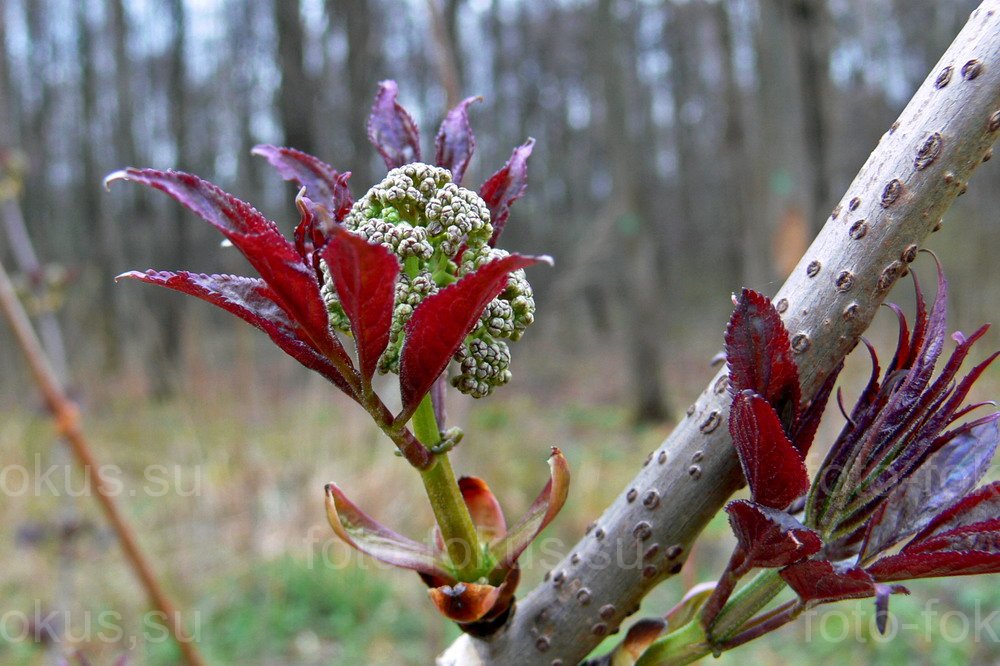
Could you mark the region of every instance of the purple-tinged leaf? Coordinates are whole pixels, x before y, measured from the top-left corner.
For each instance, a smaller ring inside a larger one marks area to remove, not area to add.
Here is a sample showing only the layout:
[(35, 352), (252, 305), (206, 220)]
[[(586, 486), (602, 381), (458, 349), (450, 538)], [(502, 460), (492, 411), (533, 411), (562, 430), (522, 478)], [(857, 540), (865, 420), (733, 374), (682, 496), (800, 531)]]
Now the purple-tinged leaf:
[(729, 521), (737, 540), (737, 550), (740, 560), (732, 569), (742, 573), (754, 568), (774, 568), (786, 566), (812, 555), (820, 550), (822, 543), (818, 535), (787, 513), (745, 500), (736, 500), (727, 504), (726, 511), (729, 515)]
[(329, 522), (337, 536), (353, 548), (372, 557), (377, 560), (397, 567), (412, 570), (436, 579), (454, 580), (446, 566), (430, 547), (398, 534), (374, 520), (350, 501), (336, 484), (330, 483), (326, 487), (326, 509)]
[(504, 538), (491, 547), (491, 553), (498, 559), (497, 570), (504, 570), (514, 565), (521, 554), (537, 536), (556, 516), (564, 504), (568, 494), (570, 479), (568, 463), (558, 448), (553, 447), (548, 461), (550, 469), (550, 479), (525, 514), (508, 532)]
[(960, 527), (986, 521), (1000, 516), (1000, 481), (996, 481), (982, 487), (958, 500), (932, 519), (911, 541), (904, 549), (905, 550), (935, 536)]
[(306, 337), (320, 353), (338, 362), (342, 367), (351, 368), (352, 364), (342, 346), (330, 330), (327, 310), (321, 296), (314, 271), (281, 234), (274, 223), (266, 219), (250, 205), (226, 193), (216, 186), (196, 176), (182, 172), (132, 168), (108, 176), (106, 184), (118, 179), (138, 182), (163, 191), (216, 228), (239, 249), (274, 292), (276, 302), (293, 319), (299, 323)]
[(396, 282), (401, 266), (395, 255), (381, 245), (369, 243), (365, 239), (338, 226), (322, 252), (334, 283), (338, 298), (350, 322), (357, 348), (361, 376), (366, 384), (370, 383), (381, 355), (388, 345), (393, 312)]
[(294, 247), (301, 257), (314, 268), (317, 281), (322, 279), (322, 273), (319, 269), (317, 258), (312, 255), (316, 248), (322, 247), (334, 224), (332, 220), (323, 208), (316, 206), (304, 193), (304, 187), (296, 197), (295, 202), (296, 207), (300, 214), (300, 221), (293, 231)]
[(880, 370), (876, 351), (869, 341), (862, 337), (862, 342), (867, 350), (871, 360), (872, 368), (869, 380), (850, 415), (846, 415), (838, 389), (838, 401), (847, 422), (828, 452), (811, 487), (806, 506), (806, 512), (812, 524), (818, 524), (826, 515), (831, 493), (838, 487), (841, 477), (849, 468), (858, 438), (864, 434), (864, 428), (875, 416), (869, 409), (877, 400), (880, 390), (879, 380)]
[(909, 367), (905, 365), (910, 359), (910, 334), (908, 324), (905, 315), (900, 307), (894, 303), (884, 304), (895, 313), (898, 323), (898, 333), (897, 346), (895, 354), (887, 369), (887, 375), (903, 367)]
[(873, 346), (867, 339), (862, 337), (862, 342), (869, 354), (871, 365), (871, 371), (868, 383), (860, 395), (850, 415), (845, 417), (855, 430), (864, 423), (861, 418), (879, 398), (882, 388), (879, 381), (881, 370), (877, 353)]
[(915, 304), (914, 329), (909, 341), (908, 355), (899, 364), (896, 369), (912, 367), (917, 358), (927, 332), (928, 320), (928, 314), (925, 297), (917, 276), (914, 271), (909, 271), (913, 282), (915, 294)]
[(735, 395), (730, 412), (729, 429), (754, 501), (765, 506), (776, 509), (785, 509), (809, 489), (808, 475), (802, 458), (787, 437), (775, 411), (765, 399), (749, 390), (745, 390)]
[(925, 578), (983, 574), (1000, 572), (1000, 553), (995, 553), (971, 550), (969, 551), (942, 551), (913, 553), (905, 551), (879, 560), (866, 569), (877, 581), (886, 582)]
[(844, 568), (837, 568), (830, 562), (823, 560), (808, 560), (789, 566), (781, 571), (780, 575), (804, 603), (823, 603), (846, 599), (871, 597), (875, 595), (875, 581), (865, 570), (856, 567)]
[(482, 540), (488, 544), (505, 536), (507, 530), (505, 517), (497, 499), (484, 480), (477, 477), (461, 477), (458, 482), (463, 499), (468, 508), (473, 522)]
[(443, 372), (464, 338), (475, 326), (486, 305), (505, 289), (511, 272), (542, 261), (551, 263), (548, 257), (533, 257), (514, 254), (489, 262), (452, 284), (425, 298), (415, 310), (406, 327), (400, 362), (400, 386), (403, 408), (398, 418), (407, 421), (439, 375)]
[[(947, 281), (939, 264), (938, 269), (938, 290), (930, 311), (926, 316), (921, 316), (919, 304), (923, 298), (918, 296), (918, 320), (911, 343), (911, 358), (913, 359), (905, 378), (891, 401), (892, 405), (887, 410), (887, 414), (883, 416), (883, 423), (890, 428), (909, 410), (928, 384), (936, 363), (942, 351), (947, 331), (946, 326), (948, 295)], [(921, 290), (917, 287), (918, 294)]]
[(880, 634), (885, 635), (889, 613), (889, 602), (891, 594), (899, 594), (910, 595), (909, 589), (901, 585), (895, 585), (875, 584), (876, 596), (876, 627)]
[(949, 420), (949, 425), (968, 415), (969, 413), (987, 406), (993, 407), (997, 407), (997, 403), (994, 401), (984, 401), (982, 402), (974, 403), (967, 405), (953, 414)]
[(436, 165), (451, 170), (452, 180), (456, 185), (461, 185), (465, 171), (472, 157), (475, 147), (475, 138), (469, 122), (468, 107), (473, 103), (482, 101), (482, 97), (477, 96), (465, 99), (448, 112), (439, 129), (436, 139)]
[(144, 272), (133, 271), (117, 276), (115, 281), (126, 278), (164, 287), (199, 298), (226, 310), (266, 333), (277, 346), (306, 367), (319, 373), (351, 397), (357, 399), (336, 368), (309, 343), (299, 325), (277, 304), (275, 295), (262, 279), (227, 275), (208, 275), (185, 272), (160, 272), (151, 270)]
[(884, 550), (924, 528), (936, 514), (973, 491), (987, 471), (1000, 441), (1000, 423), (994, 422), (979, 427), (952, 439), (933, 455), (904, 482), (893, 491), (871, 518), (859, 561), (868, 561)]
[(734, 394), (744, 390), (750, 390), (760, 395), (776, 410), (785, 429), (791, 430), (799, 413), (800, 392), (798, 370), (793, 357), (789, 335), (778, 313), (766, 297), (755, 291), (744, 289), (730, 318), (725, 335), (725, 348), (729, 371), (730, 387)]
[(804, 460), (813, 442), (829, 399), (844, 364), (842, 360), (836, 368), (832, 371), (809, 404), (802, 412), (796, 424), (791, 438), (793, 445)]
[(293, 182), (306, 189), (305, 194), (313, 203), (324, 207), (334, 221), (340, 222), (350, 210), (353, 200), (347, 184), (351, 172), (340, 173), (328, 164), (314, 156), (292, 148), (261, 144), (251, 149), (253, 154), (263, 156), (279, 173), (283, 179)]
[(395, 81), (387, 80), (380, 83), (368, 123), (368, 138), (383, 158), (388, 169), (392, 169), (413, 162), (418, 162), (422, 159), (419, 144), (419, 131), (412, 117), (397, 100), (398, 87)]
[(938, 534), (930, 538), (907, 546), (903, 552), (912, 553), (943, 551), (962, 551), (973, 550), (994, 553), (1000, 552), (1000, 516), (991, 519), (958, 527)]
[(489, 208), (493, 233), (488, 245), (495, 247), (509, 217), (511, 205), (524, 194), (527, 186), (527, 164), (535, 142), (533, 138), (529, 138), (525, 143), (515, 148), (505, 166), (495, 173), (481, 186), (479, 194)]
[(453, 621), (463, 624), (475, 622), (481, 620), (487, 616), (497, 603), (501, 596), (502, 588), (486, 584), (466, 583), (460, 582), (452, 586), (446, 585), (428, 590), (429, 595), (437, 608), (444, 616)]

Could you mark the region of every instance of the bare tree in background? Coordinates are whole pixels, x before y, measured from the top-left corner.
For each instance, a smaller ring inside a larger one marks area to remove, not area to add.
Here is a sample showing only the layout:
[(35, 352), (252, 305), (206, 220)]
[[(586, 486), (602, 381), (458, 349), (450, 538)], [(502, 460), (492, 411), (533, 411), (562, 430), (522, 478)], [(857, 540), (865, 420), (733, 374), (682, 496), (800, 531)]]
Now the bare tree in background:
[(650, 235), (650, 222), (642, 206), (644, 195), (651, 185), (642, 178), (643, 171), (636, 168), (634, 155), (641, 153), (643, 137), (629, 121), (633, 114), (627, 102), (628, 91), (624, 84), (628, 77), (620, 51), (614, 47), (623, 45), (625, 25), (612, 11), (612, 0), (599, 0), (595, 16), (595, 42), (603, 50), (598, 54), (599, 73), (604, 94), (605, 116), (605, 139), (609, 151), (615, 198), (608, 211), (615, 217), (620, 237), (619, 269), (613, 285), (624, 302), (623, 323), (630, 369), (635, 417), (640, 422), (663, 420), (666, 416), (664, 388), (660, 375), (662, 364), (660, 357), (663, 325), (656, 320), (663, 309), (657, 307), (649, 281), (655, 273), (652, 245), (645, 240)]
[(300, 0), (273, 0), (273, 16), (277, 33), (278, 62), (281, 74), (277, 105), (286, 145), (310, 153), (316, 153), (316, 144), (313, 124), (316, 114), (314, 100), (318, 97), (314, 82), (307, 71), (304, 53), (305, 36), (300, 14)]

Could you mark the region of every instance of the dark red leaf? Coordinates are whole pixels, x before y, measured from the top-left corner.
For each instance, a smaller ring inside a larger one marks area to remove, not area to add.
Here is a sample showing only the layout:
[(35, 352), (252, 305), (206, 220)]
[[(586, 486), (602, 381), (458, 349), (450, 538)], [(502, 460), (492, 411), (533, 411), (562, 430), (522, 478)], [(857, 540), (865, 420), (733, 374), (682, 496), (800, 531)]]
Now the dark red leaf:
[(484, 480), (477, 477), (461, 477), (458, 482), (464, 501), (469, 509), (472, 520), (483, 541), (488, 544), (504, 536), (507, 530), (505, 517), (497, 499)]
[(264, 281), (258, 278), (241, 277), (229, 275), (208, 275), (183, 272), (166, 272), (148, 271), (144, 273), (133, 271), (118, 276), (116, 280), (127, 278), (162, 286), (197, 297), (215, 305), (239, 317), (267, 334), (277, 346), (308, 368), (324, 376), (353, 398), (358, 399), (335, 367), (308, 342), (301, 329), (276, 302), (274, 294)]
[(960, 527), (986, 521), (1000, 516), (1000, 481), (996, 481), (982, 487), (958, 500), (931, 520), (911, 541), (904, 549), (914, 546), (935, 536)]
[(324, 207), (335, 221), (343, 220), (354, 202), (347, 185), (351, 172), (340, 173), (328, 164), (313, 156), (295, 149), (263, 144), (254, 147), (252, 153), (264, 157), (279, 173), (286, 180), (291, 181), (305, 188), (307, 197), (314, 203)]
[(339, 362), (344, 367), (349, 368), (353, 365), (340, 343), (330, 330), (327, 310), (320, 293), (314, 270), (281, 234), (274, 223), (266, 219), (250, 205), (226, 193), (216, 186), (193, 175), (182, 172), (130, 169), (110, 175), (105, 182), (121, 179), (138, 182), (165, 192), (216, 228), (240, 250), (272, 290), (279, 306), (300, 325), (306, 337), (320, 353)]
[(388, 345), (393, 312), (396, 282), (401, 267), (397, 257), (381, 245), (368, 243), (365, 239), (338, 226), (322, 252), (334, 283), (338, 298), (350, 322), (357, 348), (360, 371), (364, 381), (369, 384), (377, 366), (379, 358)]
[(915, 293), (915, 304), (914, 329), (909, 342), (908, 356), (899, 355), (904, 359), (896, 363), (896, 368), (902, 367), (907, 368), (912, 367), (924, 342), (928, 323), (928, 316), (925, 297), (915, 271), (909, 271), (913, 282)]
[(482, 97), (476, 96), (465, 99), (448, 112), (440, 127), (436, 139), (436, 164), (450, 170), (452, 175), (452, 180), (455, 184), (460, 185), (475, 148), (475, 138), (469, 122), (468, 108), (472, 103), (482, 101)]
[(800, 417), (795, 425), (792, 437), (792, 443), (799, 452), (803, 459), (805, 459), (814, 439), (831, 394), (844, 364), (842, 362), (832, 371)]
[(816, 553), (823, 546), (819, 536), (787, 513), (745, 500), (736, 500), (726, 505), (730, 524), (736, 537), (742, 560), (734, 569), (741, 572), (754, 568), (773, 568), (786, 566)]
[(527, 161), (531, 154), (535, 141), (530, 137), (525, 143), (515, 149), (507, 163), (481, 186), (479, 194), (489, 207), (493, 232), (489, 244), (494, 247), (509, 217), (511, 204), (524, 194), (527, 186)]
[(425, 298), (415, 310), (406, 327), (400, 362), (400, 386), (403, 408), (399, 418), (406, 422), (437, 378), (444, 370), (466, 335), (473, 329), (487, 304), (507, 287), (509, 273), (541, 261), (552, 262), (548, 257), (533, 257), (513, 254), (501, 259), (489, 262), (454, 283)]
[(905, 315), (900, 307), (894, 303), (884, 304), (895, 313), (898, 323), (898, 333), (897, 346), (895, 354), (886, 372), (890, 373), (902, 367), (904, 363), (908, 362), (910, 353), (910, 336), (908, 324)]
[(800, 391), (797, 367), (794, 360), (789, 335), (778, 313), (766, 297), (755, 291), (744, 289), (741, 294), (727, 327), (725, 338), (725, 348), (729, 369), (730, 389), (735, 393), (745, 390), (750, 390), (760, 395), (775, 408), (786, 431), (791, 429), (799, 413)]
[(331, 483), (326, 485), (326, 507), (328, 520), (335, 533), (347, 544), (379, 561), (398, 567), (415, 571), (437, 580), (455, 580), (431, 547), (398, 534), (374, 520), (351, 502), (336, 484)]
[(322, 279), (322, 274), (318, 267), (318, 263), (313, 255), (315, 249), (323, 246), (327, 237), (335, 224), (323, 208), (315, 205), (310, 199), (303, 194), (304, 190), (296, 196), (295, 203), (300, 215), (300, 221), (294, 230), (293, 235), (295, 249), (306, 262), (314, 267), (318, 281)]
[(872, 597), (876, 592), (874, 579), (865, 570), (856, 567), (846, 568), (837, 568), (830, 562), (823, 560), (809, 560), (789, 566), (781, 571), (780, 575), (804, 603), (822, 603), (846, 599)]
[(392, 169), (413, 162), (418, 162), (422, 159), (419, 144), (419, 131), (413, 119), (403, 106), (397, 102), (398, 87), (395, 81), (387, 80), (380, 83), (368, 123), (368, 135), (371, 142), (382, 156), (388, 169)]
[(877, 561), (867, 569), (875, 579), (881, 582), (886, 582), (935, 577), (983, 574), (1000, 572), (1000, 553), (994, 553), (971, 550), (969, 551), (944, 551), (913, 553), (905, 551)]
[(570, 479), (570, 473), (567, 461), (558, 448), (553, 447), (552, 452), (548, 460), (550, 471), (550, 479), (522, 518), (511, 528), (503, 539), (491, 547), (491, 553), (498, 559), (497, 569), (502, 571), (514, 566), (519, 556), (537, 536), (556, 516), (564, 504), (568, 495)]
[(775, 411), (765, 399), (749, 390), (745, 390), (735, 395), (730, 412), (729, 429), (754, 501), (765, 506), (777, 509), (785, 509), (809, 489), (809, 481), (803, 460), (786, 435)]
[(1000, 423), (985, 424), (952, 439), (933, 455), (888, 497), (870, 521), (864, 545), (861, 552), (861, 561), (867, 561), (894, 544), (925, 527), (935, 515), (972, 491), (986, 473), (1000, 441)]
[(912, 364), (907, 366), (909, 370), (893, 397), (882, 418), (886, 428), (892, 428), (913, 406), (927, 386), (942, 350), (947, 332), (947, 313), (948, 291), (947, 282), (941, 269), (938, 264), (938, 290), (930, 311), (926, 316), (922, 314), (923, 307), (919, 305), (923, 300), (918, 284), (918, 309), (917, 322), (911, 342), (911, 352)]
[(1000, 516), (983, 521), (961, 526), (941, 533), (915, 544), (909, 544), (903, 552), (912, 553), (943, 551), (963, 551), (972, 550), (995, 553), (1000, 552)]

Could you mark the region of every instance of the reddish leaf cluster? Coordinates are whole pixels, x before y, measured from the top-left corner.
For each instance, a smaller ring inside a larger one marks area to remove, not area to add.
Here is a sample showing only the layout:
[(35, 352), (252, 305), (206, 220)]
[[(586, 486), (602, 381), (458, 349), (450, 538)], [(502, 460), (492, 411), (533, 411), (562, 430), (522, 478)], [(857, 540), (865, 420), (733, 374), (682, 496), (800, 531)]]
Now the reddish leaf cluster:
[[(318, 372), (366, 408), (383, 414), (385, 409), (371, 391), (371, 378), (388, 341), (400, 263), (390, 252), (347, 231), (342, 225), (354, 202), (348, 187), (349, 172), (340, 172), (315, 157), (290, 148), (262, 145), (253, 149), (275, 167), (281, 176), (302, 188), (296, 201), (301, 218), (290, 243), (274, 224), (249, 205), (196, 176), (182, 172), (132, 168), (110, 175), (106, 182), (122, 179), (137, 182), (162, 190), (221, 231), (259, 273), (259, 278), (154, 271), (126, 273), (120, 276), (164, 286), (211, 302), (264, 331), (280, 348), (307, 367)], [(396, 421), (404, 424), (452, 358), (488, 303), (506, 288), (509, 273), (546, 259), (514, 255), (487, 263), (421, 302), (408, 326), (400, 364), (400, 388), (404, 406)], [(395, 82), (381, 83), (368, 126), (370, 138), (390, 169), (420, 159), (419, 133), (411, 116), (398, 102)], [(469, 98), (448, 113), (436, 137), (437, 162), (452, 171), (453, 182), (460, 182), (476, 145), (468, 120), (468, 106), (477, 98)], [(495, 221), (493, 244), (511, 205), (526, 187), (526, 162), (532, 147), (531, 141), (515, 149), (510, 161), (483, 185), (482, 194)], [(319, 260), (324, 260), (352, 329), (357, 365), (330, 326), (328, 311), (320, 292), (323, 281)]]
[[(873, 375), (811, 484), (803, 462), (839, 368), (805, 410), (800, 409), (797, 373), (789, 352), (789, 338), (777, 312), (763, 296), (744, 290), (732, 317), (726, 337), (733, 400), (730, 417), (730, 432), (751, 491), (751, 501), (733, 501), (726, 507), (738, 543), (713, 605), (720, 606), (738, 577), (753, 567), (782, 568), (781, 575), (805, 605), (873, 595), (877, 600), (880, 627), (884, 625), (889, 594), (906, 590), (893, 582), (917, 578), (1000, 572), (1000, 482), (976, 489), (1000, 443), (1000, 412), (960, 423), (961, 419), (983, 404), (964, 405), (970, 388), (998, 354), (993, 354), (956, 382), (957, 373), (975, 341), (986, 332), (986, 325), (968, 337), (955, 333), (956, 348), (935, 380), (931, 380), (946, 337), (947, 282), (938, 266), (938, 292), (930, 310), (917, 284), (917, 317), (912, 333), (899, 307), (891, 306), (899, 318), (899, 340), (894, 358), (881, 376), (875, 350), (866, 342), (873, 361)], [(884, 554), (906, 538), (908, 542), (895, 554)]]

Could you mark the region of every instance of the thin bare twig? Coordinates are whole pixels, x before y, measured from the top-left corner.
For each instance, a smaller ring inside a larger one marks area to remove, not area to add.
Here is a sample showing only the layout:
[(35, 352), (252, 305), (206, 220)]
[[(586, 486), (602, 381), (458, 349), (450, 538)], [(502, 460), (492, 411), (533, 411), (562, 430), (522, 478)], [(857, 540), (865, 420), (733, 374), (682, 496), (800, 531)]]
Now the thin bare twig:
[(49, 360), (22, 305), (16, 296), (13, 286), (4, 266), (0, 261), (0, 309), (8, 322), (61, 435), (67, 442), (93, 488), (97, 490), (97, 498), (104, 513), (119, 539), (127, 559), (146, 591), (153, 606), (163, 615), (163, 619), (179, 647), (186, 662), (192, 666), (202, 666), (206, 663), (190, 638), (186, 637), (178, 610), (167, 595), (155, 574), (153, 568), (140, 546), (133, 530), (117, 505), (112, 489), (99, 472), (100, 468), (80, 425), (79, 410), (72, 400), (68, 397)]

